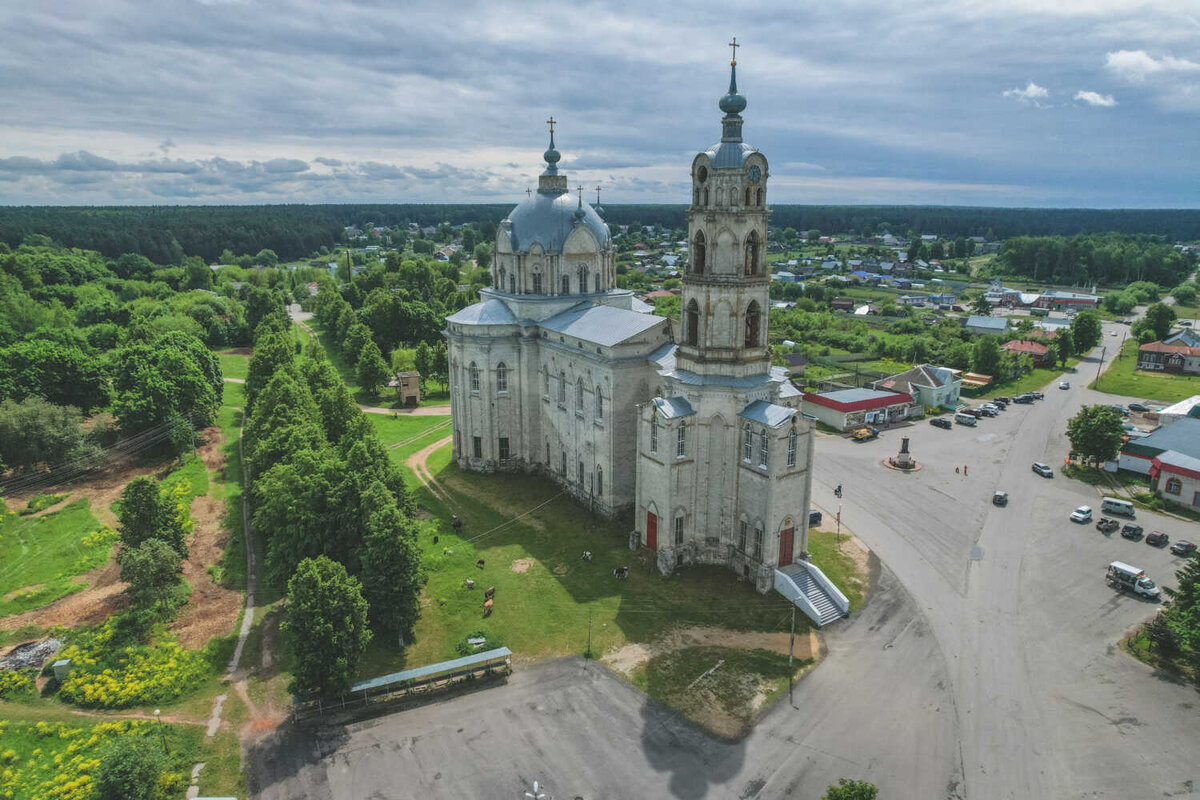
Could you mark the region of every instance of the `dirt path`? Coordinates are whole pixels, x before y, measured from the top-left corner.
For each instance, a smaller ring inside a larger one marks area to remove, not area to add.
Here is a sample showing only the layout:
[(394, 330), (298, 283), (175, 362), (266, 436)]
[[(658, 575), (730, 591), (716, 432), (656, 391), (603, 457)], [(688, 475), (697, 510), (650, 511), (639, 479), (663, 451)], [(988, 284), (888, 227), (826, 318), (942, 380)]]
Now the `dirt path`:
[(413, 470), (421, 484), (434, 490), (439, 491), (433, 486), (434, 478), (428, 468), (428, 458), (438, 449), (444, 446), (452, 440), (452, 436), (446, 436), (421, 449), (409, 457), (406, 461), (406, 465)]
[[(601, 660), (617, 671), (628, 676), (654, 656), (690, 647), (705, 646), (717, 646), (748, 650), (761, 649), (783, 654), (789, 653), (790, 632), (743, 632), (708, 626), (693, 626), (673, 630), (649, 643), (631, 643), (603, 655)], [(796, 635), (794, 653), (797, 659), (817, 658), (819, 652), (819, 641), (815, 632), (810, 631)]]
[(222, 379), (226, 382), (240, 384), (244, 384), (246, 380), (238, 378), (225, 377)]
[(411, 408), (399, 408), (393, 409), (359, 404), (359, 408), (365, 413), (386, 414), (396, 414), (410, 416), (448, 416), (451, 412), (451, 405), (426, 406)]

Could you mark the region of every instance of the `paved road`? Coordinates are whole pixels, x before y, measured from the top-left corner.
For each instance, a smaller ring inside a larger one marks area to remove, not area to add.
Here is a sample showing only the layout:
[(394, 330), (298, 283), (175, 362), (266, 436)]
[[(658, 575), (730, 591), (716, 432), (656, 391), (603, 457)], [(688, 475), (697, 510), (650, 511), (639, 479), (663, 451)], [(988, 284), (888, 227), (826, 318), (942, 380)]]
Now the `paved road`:
[(885, 568), (877, 578), (876, 591), (861, 613), (826, 633), (830, 651), (825, 661), (796, 687), (794, 709), (785, 699), (773, 707), (746, 739), (737, 743), (719, 742), (685, 723), (600, 666), (574, 658), (545, 663), (511, 675), (507, 684), (393, 715), (320, 732), (284, 732), (249, 750), (252, 796), (265, 800), (304, 797), (309, 800), (519, 798), (536, 778), (554, 798), (815, 798), (840, 777), (870, 775), (897, 789), (890, 797), (957, 797), (959, 756), (944, 657), (903, 589)]
[[(1167, 552), (1068, 522), (1070, 509), (1084, 503), (1098, 510), (1101, 491), (1074, 480), (1040, 478), (1029, 467), (1035, 459), (1059, 467), (1070, 446), (1065, 436), (1066, 421), (1081, 405), (1120, 400), (1082, 387), (1100, 363), (1095, 355), (1081, 363), (1069, 390), (1048, 387), (1045, 401), (1029, 406), (1012, 405), (997, 418), (982, 419), (977, 428), (937, 429), (925, 423), (887, 433), (866, 445), (828, 437), (819, 441), (815, 501), (825, 509), (837, 509), (831, 486), (844, 484), (843, 519), (897, 575), (921, 608), (946, 659), (957, 716), (967, 797), (989, 798), (1199, 796), (1200, 697), (1195, 690), (1172, 683), (1119, 651), (1120, 636), (1156, 611), (1153, 604), (1116, 593), (1102, 581), (1105, 565), (1116, 558), (1145, 568), (1158, 582), (1171, 585), (1181, 560)], [(912, 453), (925, 469), (911, 476), (879, 468), (880, 459), (897, 451), (902, 434), (910, 435)], [(1195, 523), (1139, 512), (1139, 523), (1178, 538), (1198, 538)], [(1007, 489), (1012, 500), (1006, 509), (989, 504), (994, 489)], [(1123, 326), (1106, 326), (1105, 344), (1120, 342)], [(953, 472), (966, 463), (970, 477)]]

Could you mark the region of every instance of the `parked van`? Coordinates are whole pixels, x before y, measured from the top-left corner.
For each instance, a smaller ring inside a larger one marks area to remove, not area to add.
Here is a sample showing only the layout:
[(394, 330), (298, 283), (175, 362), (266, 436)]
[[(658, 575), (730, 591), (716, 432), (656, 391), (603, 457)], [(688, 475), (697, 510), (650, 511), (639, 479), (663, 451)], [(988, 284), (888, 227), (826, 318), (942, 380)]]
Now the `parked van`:
[(960, 412), (955, 414), (954, 419), (957, 424), (968, 426), (977, 426), (977, 419), (972, 415)]
[(1161, 598), (1161, 591), (1142, 569), (1118, 561), (1110, 562), (1106, 575), (1106, 581), (1121, 591), (1132, 591), (1137, 594), (1156, 600)]
[(1131, 502), (1117, 498), (1107, 497), (1102, 498), (1102, 511), (1106, 513), (1116, 514), (1126, 516), (1131, 518), (1135, 516), (1135, 507)]

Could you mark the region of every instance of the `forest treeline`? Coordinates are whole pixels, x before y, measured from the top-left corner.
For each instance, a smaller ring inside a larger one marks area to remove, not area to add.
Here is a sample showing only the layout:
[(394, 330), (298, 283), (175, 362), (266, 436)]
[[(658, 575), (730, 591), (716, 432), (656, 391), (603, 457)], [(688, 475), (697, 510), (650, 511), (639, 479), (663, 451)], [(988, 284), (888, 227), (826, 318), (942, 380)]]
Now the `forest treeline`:
[[(43, 234), (64, 245), (97, 251), (110, 258), (129, 253), (142, 255), (158, 264), (180, 264), (185, 256), (198, 256), (211, 263), (226, 249), (236, 253), (256, 253), (267, 248), (286, 260), (305, 257), (342, 242), (344, 226), (373, 223), (377, 226), (455, 224), (497, 222), (506, 215), (514, 203), (495, 204), (392, 204), (106, 207), (0, 207), (0, 240), (15, 248), (30, 234)], [(919, 206), (845, 206), (773, 205), (771, 224), (773, 228), (817, 229), (831, 233), (879, 234), (887, 230), (901, 237), (909, 231), (949, 238), (972, 236), (1005, 239), (1016, 236), (1067, 236), (1108, 232), (1159, 235), (1170, 241), (1200, 240), (1200, 210), (1137, 210), (1002, 208)], [(605, 205), (603, 216), (613, 225), (643, 224), (682, 230), (686, 224), (684, 205)]]
[(1020, 236), (1006, 240), (1001, 247), (996, 263), (992, 269), (999, 274), (1019, 275), (1034, 281), (1081, 286), (1089, 284), (1110, 285), (1124, 285), (1143, 281), (1169, 287), (1184, 282), (1195, 268), (1195, 257), (1185, 256), (1159, 237), (1106, 234), (1065, 237)]

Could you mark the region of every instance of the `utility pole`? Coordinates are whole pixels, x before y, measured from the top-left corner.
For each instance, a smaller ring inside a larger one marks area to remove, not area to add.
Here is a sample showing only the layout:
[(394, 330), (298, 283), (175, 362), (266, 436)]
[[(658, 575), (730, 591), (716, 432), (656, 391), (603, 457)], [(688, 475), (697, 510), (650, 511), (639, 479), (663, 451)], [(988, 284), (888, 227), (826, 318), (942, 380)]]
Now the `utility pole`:
[(796, 607), (793, 601), (791, 612), (791, 631), (789, 643), (789, 659), (788, 663), (789, 669), (789, 702), (794, 706), (793, 687), (794, 681), (793, 658), (795, 634), (795, 623)]
[(1102, 349), (1101, 357), (1098, 364), (1096, 378), (1093, 384), (1093, 389), (1098, 389), (1098, 383), (1101, 371), (1103, 367), (1106, 350), (1106, 344)]
[(591, 644), (592, 638), (592, 613), (591, 608), (589, 608), (588, 625), (588, 635), (587, 658), (591, 660), (592, 654)]
[(840, 525), (842, 509), (841, 503), (839, 503), (839, 507), (836, 516), (837, 525), (837, 529), (835, 535), (835, 542), (840, 550)]

